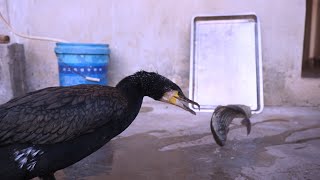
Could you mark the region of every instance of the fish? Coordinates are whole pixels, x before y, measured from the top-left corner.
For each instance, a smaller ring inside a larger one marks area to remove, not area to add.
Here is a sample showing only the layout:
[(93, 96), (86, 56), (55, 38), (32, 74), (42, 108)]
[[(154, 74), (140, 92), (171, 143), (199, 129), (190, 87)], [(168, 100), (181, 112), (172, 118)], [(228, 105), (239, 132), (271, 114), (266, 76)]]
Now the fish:
[(233, 120), (233, 119), (238, 118), (244, 118), (241, 120), (241, 124), (245, 126), (247, 130), (247, 135), (249, 135), (251, 131), (251, 123), (249, 118), (252, 116), (250, 107), (246, 106), (247, 105), (235, 104), (230, 104), (232, 105), (221, 106), (221, 105), (216, 107), (212, 115), (212, 116), (210, 124), (210, 128), (213, 135), (213, 137), (216, 143), (220, 146), (224, 146), (226, 143), (227, 139), (227, 135), (229, 131), (229, 126)]

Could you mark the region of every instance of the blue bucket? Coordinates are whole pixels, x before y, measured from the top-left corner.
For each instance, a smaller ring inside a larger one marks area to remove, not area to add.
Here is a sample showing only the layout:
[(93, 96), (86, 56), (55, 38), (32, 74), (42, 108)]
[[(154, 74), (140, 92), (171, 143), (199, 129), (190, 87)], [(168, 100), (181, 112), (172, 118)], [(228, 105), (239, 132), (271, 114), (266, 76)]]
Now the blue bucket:
[(109, 60), (109, 56), (110, 52), (108, 44), (99, 44), (77, 43), (62, 43), (58, 42), (60, 43), (56, 43), (55, 52), (58, 59), (59, 70), (59, 74), (60, 86), (70, 86), (80, 84), (93, 84), (108, 85), (107, 68)]

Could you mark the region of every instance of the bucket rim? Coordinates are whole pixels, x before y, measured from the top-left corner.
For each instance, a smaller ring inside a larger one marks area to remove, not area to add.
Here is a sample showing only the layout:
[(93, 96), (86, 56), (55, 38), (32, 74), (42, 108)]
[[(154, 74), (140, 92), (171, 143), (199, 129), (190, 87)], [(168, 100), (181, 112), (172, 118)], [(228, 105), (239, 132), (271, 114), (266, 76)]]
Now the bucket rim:
[(104, 46), (109, 47), (109, 44), (103, 43), (86, 43), (70, 42), (57, 42), (56, 44), (57, 46), (62, 45), (78, 46)]

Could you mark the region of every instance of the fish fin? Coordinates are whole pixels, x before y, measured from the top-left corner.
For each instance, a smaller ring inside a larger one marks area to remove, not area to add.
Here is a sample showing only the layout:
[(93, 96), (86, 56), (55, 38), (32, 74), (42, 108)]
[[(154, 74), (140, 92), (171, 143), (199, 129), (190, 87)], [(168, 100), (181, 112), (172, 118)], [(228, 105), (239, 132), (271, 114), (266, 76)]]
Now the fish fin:
[(249, 135), (251, 131), (251, 124), (250, 119), (246, 118), (244, 118), (241, 122), (242, 125), (246, 126), (247, 130), (247, 135)]

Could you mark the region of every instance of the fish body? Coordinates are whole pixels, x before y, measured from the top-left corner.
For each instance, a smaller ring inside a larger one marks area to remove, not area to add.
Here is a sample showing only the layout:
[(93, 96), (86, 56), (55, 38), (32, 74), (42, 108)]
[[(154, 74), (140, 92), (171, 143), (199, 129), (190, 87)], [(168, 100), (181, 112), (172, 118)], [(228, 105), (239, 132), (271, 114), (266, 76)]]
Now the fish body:
[(249, 134), (251, 130), (251, 123), (249, 118), (252, 116), (250, 107), (243, 105), (228, 105), (226, 106), (218, 106), (213, 113), (210, 124), (211, 130), (212, 133), (215, 140), (218, 145), (223, 146), (225, 145), (227, 139), (227, 135), (229, 131), (229, 126), (233, 120), (233, 119), (238, 118), (243, 118), (241, 122), (242, 125), (246, 126), (247, 130), (247, 134)]

